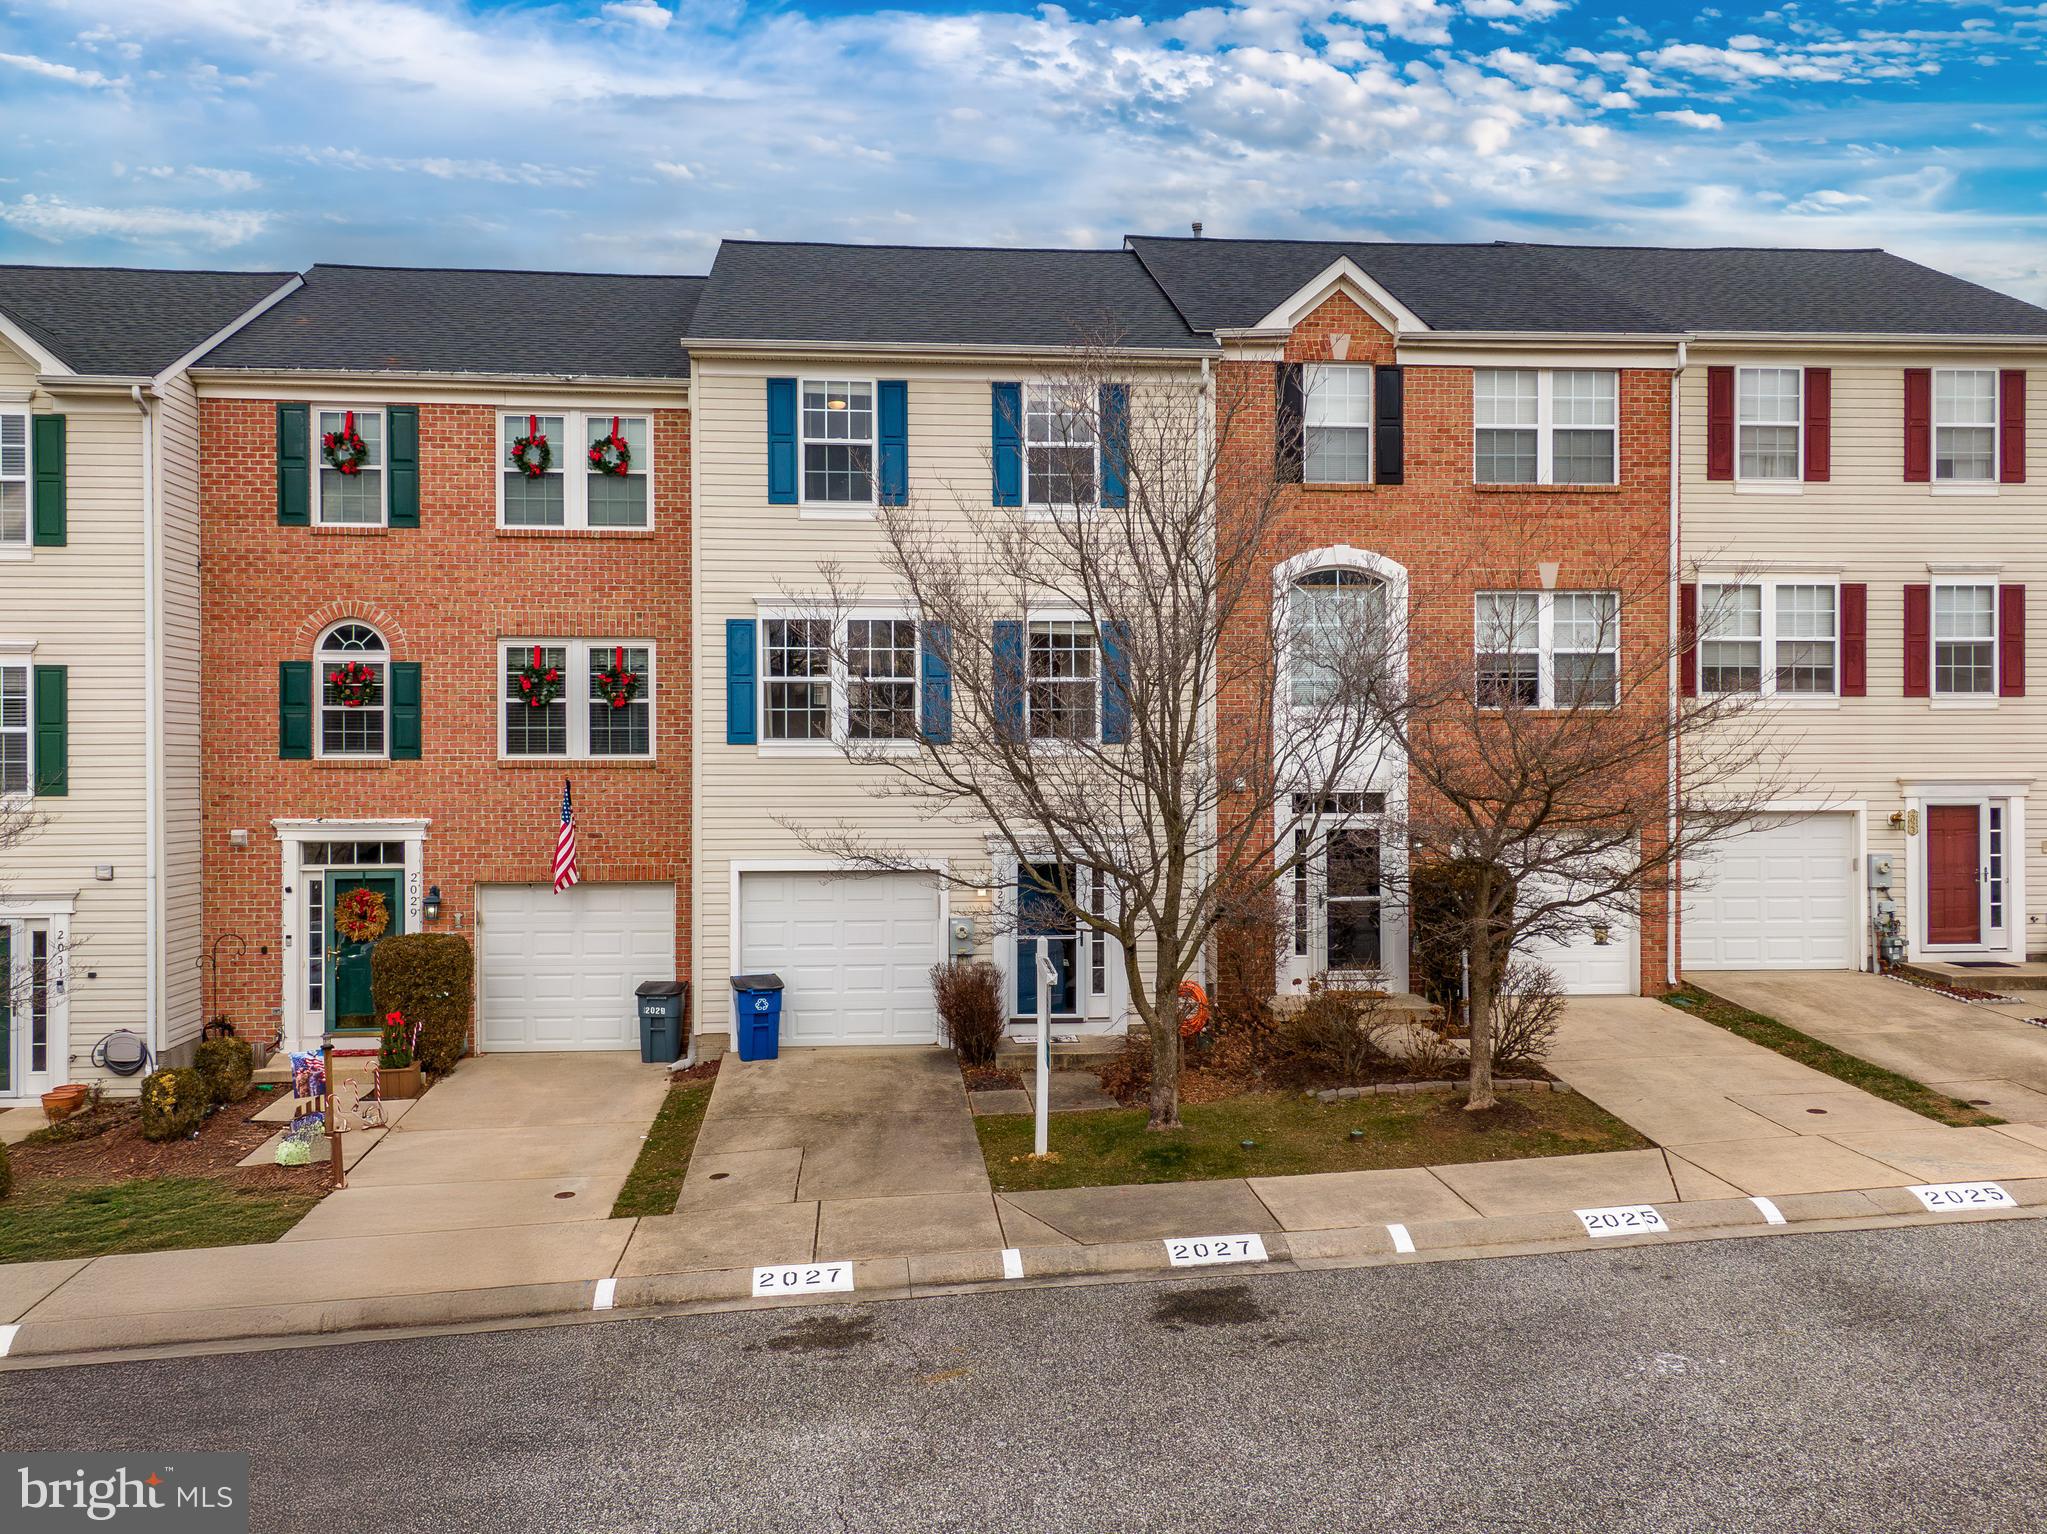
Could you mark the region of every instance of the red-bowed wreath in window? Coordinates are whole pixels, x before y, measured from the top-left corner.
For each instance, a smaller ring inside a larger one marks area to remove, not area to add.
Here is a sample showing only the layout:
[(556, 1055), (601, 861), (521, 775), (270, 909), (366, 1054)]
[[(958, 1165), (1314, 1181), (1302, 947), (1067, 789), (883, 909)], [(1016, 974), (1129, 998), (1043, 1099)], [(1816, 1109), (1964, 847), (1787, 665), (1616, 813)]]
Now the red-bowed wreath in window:
[(621, 433), (619, 417), (612, 417), (610, 433), (593, 441), (589, 450), (589, 463), (592, 470), (600, 474), (610, 476), (624, 476), (631, 471), (631, 448)]
[(623, 708), (632, 702), (639, 693), (641, 680), (638, 674), (627, 668), (623, 647), (615, 647), (613, 667), (597, 672), (594, 679), (600, 694), (614, 709)]
[(343, 427), (339, 431), (324, 433), (322, 439), (322, 455), (325, 462), (342, 474), (351, 476), (360, 472), (369, 458), (369, 451), (364, 439), (356, 432), (354, 411), (345, 412)]
[(351, 661), (330, 670), (325, 678), (335, 703), (348, 708), (362, 707), (376, 702), (378, 690), (378, 675), (375, 669), (362, 662)]
[(509, 451), (509, 461), (530, 479), (539, 477), (548, 472), (552, 465), (552, 450), (547, 436), (539, 430), (537, 416), (529, 415), (528, 432), (514, 439)]
[(562, 677), (559, 669), (546, 663), (542, 646), (536, 645), (532, 648), (530, 660), (520, 667), (518, 683), (523, 700), (531, 708), (542, 708), (556, 700), (562, 692)]

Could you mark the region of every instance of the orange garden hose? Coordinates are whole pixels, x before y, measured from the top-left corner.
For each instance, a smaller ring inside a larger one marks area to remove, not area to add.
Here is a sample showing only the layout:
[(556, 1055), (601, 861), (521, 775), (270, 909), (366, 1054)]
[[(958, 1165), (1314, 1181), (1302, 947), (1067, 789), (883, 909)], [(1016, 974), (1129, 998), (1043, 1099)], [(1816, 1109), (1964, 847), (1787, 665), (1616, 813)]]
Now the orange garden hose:
[(1182, 1013), (1180, 1029), (1183, 1038), (1194, 1038), (1206, 1027), (1211, 1017), (1211, 1006), (1209, 998), (1202, 986), (1190, 980), (1181, 982), (1178, 992)]

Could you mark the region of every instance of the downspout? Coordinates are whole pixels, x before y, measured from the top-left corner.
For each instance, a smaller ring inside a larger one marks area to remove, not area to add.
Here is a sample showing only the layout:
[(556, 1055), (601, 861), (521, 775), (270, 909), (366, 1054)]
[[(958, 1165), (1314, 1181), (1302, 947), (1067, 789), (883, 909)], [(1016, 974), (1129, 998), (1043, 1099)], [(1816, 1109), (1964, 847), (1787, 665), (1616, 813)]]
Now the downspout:
[(152, 408), (140, 385), (133, 385), (130, 394), (141, 415), (142, 488), (145, 643), (145, 1019), (150, 1048), (161, 1062), (164, 1037), (161, 1003), (162, 942), (160, 901), (162, 738), (161, 715), (162, 666), (161, 617), (158, 585), (160, 527), (156, 511), (156, 466)]
[[(1681, 399), (1687, 360), (1687, 343), (1680, 340), (1671, 381), (1670, 414), (1670, 498), (1668, 548), (1669, 574), (1667, 597), (1670, 635), (1679, 636), (1681, 560)], [(1680, 878), (1671, 882), (1666, 899), (1666, 984), (1674, 988), (1680, 979), (1679, 932), (1682, 866), (1672, 864)], [(1672, 729), (1669, 741), (1667, 834), (1675, 844), (1679, 831), (1678, 823), (1681, 763), (1679, 733)], [(1681, 696), (1679, 667), (1685, 663), (1685, 656), (1675, 648), (1668, 681), (1670, 716), (1676, 718)]]

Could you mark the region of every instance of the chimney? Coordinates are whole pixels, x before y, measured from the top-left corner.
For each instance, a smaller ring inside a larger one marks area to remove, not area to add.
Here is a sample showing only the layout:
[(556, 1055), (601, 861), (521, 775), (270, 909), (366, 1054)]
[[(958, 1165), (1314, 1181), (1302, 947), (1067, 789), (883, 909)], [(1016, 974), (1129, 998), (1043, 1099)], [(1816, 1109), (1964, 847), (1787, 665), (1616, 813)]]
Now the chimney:
[(1194, 220), (1191, 225), (1192, 234), (1194, 238), (1198, 239), (1202, 237), (1203, 229), (1203, 223), (1199, 220)]

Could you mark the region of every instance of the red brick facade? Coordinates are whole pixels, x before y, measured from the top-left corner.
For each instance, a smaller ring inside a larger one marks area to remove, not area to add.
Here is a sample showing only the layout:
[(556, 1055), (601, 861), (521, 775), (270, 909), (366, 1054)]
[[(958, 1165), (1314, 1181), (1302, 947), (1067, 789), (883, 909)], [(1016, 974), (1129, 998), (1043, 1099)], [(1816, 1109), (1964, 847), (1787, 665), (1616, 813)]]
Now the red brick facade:
[[(654, 412), (650, 531), (501, 530), (497, 525), (497, 414), (491, 405), (420, 405), (420, 526), (355, 530), (278, 525), (274, 402), (212, 398), (202, 402), (204, 797), (204, 890), (207, 949), (231, 933), (207, 986), (207, 1013), (226, 1013), (246, 1035), (267, 1040), (280, 1014), (285, 963), (276, 818), (428, 819), (422, 883), (440, 887), (443, 913), (424, 930), (475, 935), (475, 885), (548, 881), (564, 776), (573, 778), (584, 882), (671, 881), (676, 889), (676, 974), (690, 974), (691, 738), (691, 439), (686, 409)], [(656, 645), (653, 760), (499, 759), (499, 639), (534, 635), (574, 639), (629, 637)], [(325, 627), (346, 618), (374, 624), (397, 661), (423, 666), (422, 752), (419, 761), (280, 760), (278, 663), (310, 659)], [(233, 830), (247, 830), (248, 846), (231, 845)]]
[[(1557, 591), (1622, 585), (1621, 675), (1639, 674), (1667, 651), (1671, 492), (1671, 373), (1662, 370), (1621, 369), (1618, 377), (1619, 483), (1613, 486), (1481, 486), (1474, 483), (1473, 369), (1418, 365), (1410, 355), (1404, 373), (1404, 484), (1285, 485), (1270, 544), (1271, 562), (1342, 544), (1392, 559), (1407, 570), (1409, 646), (1469, 662), (1475, 650), (1474, 596), (1479, 591), (1541, 588), (1540, 563), (1555, 562)], [(1220, 410), (1235, 417), (1225, 447), (1225, 505), (1236, 499), (1229, 487), (1269, 486), (1274, 476), (1278, 367), (1271, 361), (1224, 360), (1218, 375)], [(1396, 360), (1394, 339), (1367, 311), (1339, 292), (1295, 328), (1285, 348), (1286, 361), (1392, 365)], [(1640, 940), (1640, 975), (1645, 994), (1666, 989), (1668, 917), (1659, 904), (1645, 913)], [(1245, 614), (1246, 644), (1266, 643), (1268, 612)], [(1244, 697), (1232, 712), (1226, 695), (1220, 727), (1227, 732), (1247, 728)], [(1340, 360), (1331, 350), (1332, 336), (1350, 338)], [(1257, 502), (1256, 492), (1245, 487), (1242, 501)]]

